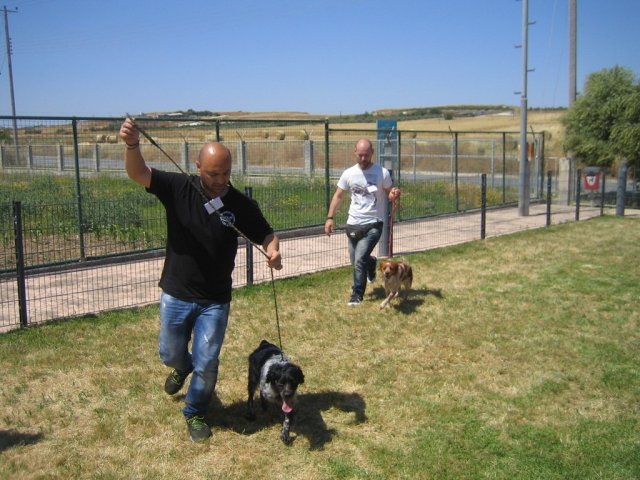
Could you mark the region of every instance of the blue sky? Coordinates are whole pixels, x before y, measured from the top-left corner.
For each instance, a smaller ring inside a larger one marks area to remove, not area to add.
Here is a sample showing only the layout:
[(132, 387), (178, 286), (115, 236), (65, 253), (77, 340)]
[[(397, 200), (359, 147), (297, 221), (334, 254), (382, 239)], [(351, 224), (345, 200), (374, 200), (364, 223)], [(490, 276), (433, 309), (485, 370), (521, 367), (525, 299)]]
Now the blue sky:
[[(142, 112), (181, 110), (242, 111), (295, 111), (326, 115), (360, 113), (386, 108), (405, 108), (463, 104), (520, 104), (522, 52), (514, 46), (522, 43), (522, 2), (511, 0), (176, 0), (19, 0), (4, 5), (18, 13), (8, 13), (16, 109), (17, 115), (108, 116)], [(633, 51), (640, 45), (640, 0), (578, 0), (577, 80), (579, 92), (590, 73), (619, 64), (640, 75), (640, 55)], [(530, 107), (568, 106), (569, 41), (568, 0), (529, 0), (529, 50), (528, 103)], [(0, 58), (0, 115), (11, 114), (6, 46), (3, 34)]]

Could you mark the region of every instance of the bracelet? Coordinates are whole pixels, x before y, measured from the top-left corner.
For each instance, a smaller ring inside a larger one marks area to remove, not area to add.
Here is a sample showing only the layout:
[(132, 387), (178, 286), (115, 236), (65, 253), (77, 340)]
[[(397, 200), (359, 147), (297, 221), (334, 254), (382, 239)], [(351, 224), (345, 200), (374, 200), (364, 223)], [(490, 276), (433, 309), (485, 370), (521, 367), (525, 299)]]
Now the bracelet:
[(125, 142), (127, 150), (133, 150), (138, 148), (140, 144), (139, 140), (138, 142), (137, 142), (133, 144), (129, 144)]
[(333, 220), (333, 216), (329, 216), (325, 218), (327, 219), (325, 220)]

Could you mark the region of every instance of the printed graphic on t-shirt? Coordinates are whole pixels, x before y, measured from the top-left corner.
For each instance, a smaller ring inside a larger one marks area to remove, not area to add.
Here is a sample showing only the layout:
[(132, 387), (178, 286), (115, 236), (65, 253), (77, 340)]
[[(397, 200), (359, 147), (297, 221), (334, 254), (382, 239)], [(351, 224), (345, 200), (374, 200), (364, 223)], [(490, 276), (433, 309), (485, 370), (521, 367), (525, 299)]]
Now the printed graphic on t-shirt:
[(227, 227), (233, 227), (235, 223), (235, 216), (232, 212), (228, 211), (225, 211), (220, 213), (220, 220), (223, 225)]
[(352, 200), (359, 209), (375, 209), (377, 201), (376, 190), (377, 192), (377, 175), (364, 175), (364, 176), (367, 183), (365, 186), (357, 184), (353, 185), (351, 189)]

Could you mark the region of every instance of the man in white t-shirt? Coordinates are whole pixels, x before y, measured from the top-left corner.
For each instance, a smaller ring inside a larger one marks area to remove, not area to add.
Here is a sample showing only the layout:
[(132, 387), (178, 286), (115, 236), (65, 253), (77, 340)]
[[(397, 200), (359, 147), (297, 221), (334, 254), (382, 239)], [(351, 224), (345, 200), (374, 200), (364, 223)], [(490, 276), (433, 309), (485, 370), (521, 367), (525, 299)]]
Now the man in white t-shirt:
[(392, 187), (392, 180), (389, 172), (379, 164), (372, 163), (373, 151), (372, 143), (366, 139), (362, 139), (357, 142), (354, 152), (357, 158), (357, 163), (343, 172), (339, 180), (328, 211), (324, 229), (327, 235), (332, 235), (334, 228), (334, 217), (344, 197), (345, 192), (349, 191), (351, 198), (346, 228), (348, 237), (350, 260), (354, 270), (352, 292), (347, 305), (358, 305), (362, 303), (367, 281), (371, 282), (375, 279), (377, 258), (371, 254), (380, 239), (382, 232), (386, 200), (393, 202), (400, 196), (400, 189)]

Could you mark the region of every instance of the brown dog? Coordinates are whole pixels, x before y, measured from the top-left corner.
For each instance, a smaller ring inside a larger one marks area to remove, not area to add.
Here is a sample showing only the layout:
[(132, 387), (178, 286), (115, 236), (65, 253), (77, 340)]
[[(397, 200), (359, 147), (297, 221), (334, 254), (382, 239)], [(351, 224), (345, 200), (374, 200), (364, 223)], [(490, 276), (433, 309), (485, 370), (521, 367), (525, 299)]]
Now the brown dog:
[(381, 309), (389, 305), (390, 302), (399, 295), (402, 286), (405, 290), (405, 299), (408, 295), (408, 290), (412, 287), (413, 275), (411, 266), (407, 262), (401, 261), (385, 260), (380, 263), (379, 268), (383, 275), (383, 280), (385, 292), (387, 296), (380, 306)]

